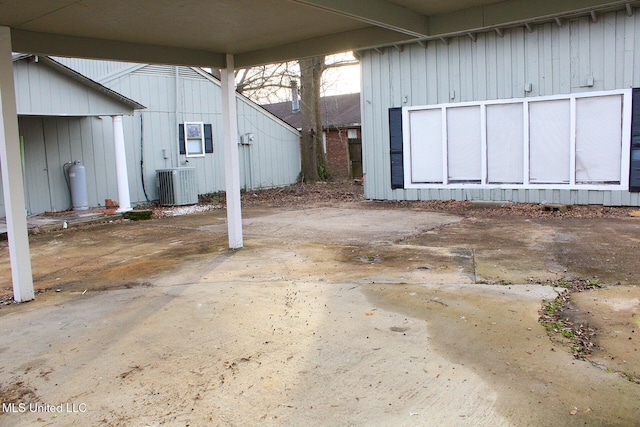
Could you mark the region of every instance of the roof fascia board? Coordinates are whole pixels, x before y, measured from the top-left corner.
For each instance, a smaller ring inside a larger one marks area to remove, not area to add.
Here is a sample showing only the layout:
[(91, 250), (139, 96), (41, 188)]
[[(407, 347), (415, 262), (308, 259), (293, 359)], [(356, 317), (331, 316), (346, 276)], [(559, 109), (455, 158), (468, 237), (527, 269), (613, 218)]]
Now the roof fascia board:
[[(221, 82), (214, 76), (206, 71), (201, 68), (203, 67), (190, 67), (192, 70), (199, 74), (206, 79), (209, 80), (217, 85), (221, 87)], [(208, 67), (205, 68), (215, 68), (210, 66)]]
[(46, 55), (88, 58), (125, 61), (141, 63), (201, 66), (221, 68), (225, 67), (225, 55), (220, 53), (182, 48), (132, 43), (117, 41), (27, 31), (11, 28), (12, 47), (14, 51)]
[(292, 0), (297, 3), (304, 4), (316, 8), (377, 26), (383, 28), (403, 33), (415, 37), (427, 37), (429, 34), (429, 22), (427, 16), (417, 13), (399, 5), (383, 0)]
[(592, 10), (597, 9), (622, 7), (631, 2), (628, 0), (564, 0), (560, 1), (554, 0), (511, 0), (509, 1), (491, 4), (483, 6), (486, 26), (494, 26), (502, 23), (521, 22), (524, 20), (533, 20), (541, 18), (551, 18), (560, 15), (585, 13)]
[(361, 29), (303, 40), (271, 48), (242, 53), (234, 56), (236, 68), (248, 68), (254, 66), (288, 61), (302, 58), (363, 49), (390, 44), (415, 40), (415, 38), (404, 34), (378, 27), (370, 27)]
[(430, 37), (438, 37), (468, 31), (478, 31), (492, 28), (548, 19), (569, 14), (578, 14), (597, 9), (603, 9), (619, 7), (629, 3), (629, 0), (538, 0), (534, 1), (528, 0), (510, 0), (439, 15), (433, 15), (429, 17)]
[(32, 56), (31, 54), (13, 53), (12, 54), (12, 61), (14, 62), (22, 60), (28, 58)]

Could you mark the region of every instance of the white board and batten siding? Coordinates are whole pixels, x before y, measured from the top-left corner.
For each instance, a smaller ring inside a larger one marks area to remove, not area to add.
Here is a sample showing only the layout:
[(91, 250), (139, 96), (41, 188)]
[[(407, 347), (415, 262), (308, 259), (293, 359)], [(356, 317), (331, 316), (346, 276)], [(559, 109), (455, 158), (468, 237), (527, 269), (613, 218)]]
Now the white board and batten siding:
[[(45, 60), (30, 57), (14, 61), (14, 76), (25, 189), (25, 203), (28, 214), (63, 211), (71, 208), (70, 194), (64, 171), (65, 164), (78, 159), (90, 173), (87, 177), (88, 201), (91, 206), (98, 206), (104, 203), (105, 198), (115, 198), (117, 187), (115, 176), (115, 159), (113, 141), (113, 125), (110, 115), (133, 114), (132, 106), (123, 104), (116, 94), (108, 96), (83, 83), (81, 78), (73, 78), (61, 72)], [(0, 197), (0, 216), (4, 215), (4, 207)]]
[[(603, 13), (595, 23), (587, 17), (566, 20), (563, 26), (552, 23), (533, 26), (531, 32), (524, 27), (504, 30), (501, 36), (494, 32), (478, 33), (475, 42), (468, 36), (451, 38), (447, 45), (440, 40), (428, 41), (425, 46), (416, 44), (361, 52), (362, 80), (363, 164), (365, 175), (365, 197), (372, 199), (401, 200), (493, 200), (538, 203), (542, 202), (575, 204), (640, 205), (639, 194), (628, 192), (630, 121), (630, 87), (640, 87), (640, 18), (637, 12), (630, 16), (625, 12)], [(404, 160), (404, 188), (391, 189), (391, 177), (388, 109), (403, 106)], [(606, 149), (598, 151), (598, 139), (607, 138)], [(559, 135), (568, 135), (567, 143), (549, 144), (563, 140)], [(551, 117), (556, 127), (547, 126)], [(411, 145), (410, 139), (423, 141)], [(592, 126), (599, 119), (601, 126)]]
[[(202, 70), (182, 66), (152, 65), (55, 58), (64, 64), (90, 76), (105, 86), (145, 105), (146, 109), (136, 112), (134, 117), (123, 117), (132, 202), (139, 203), (157, 199), (155, 178), (156, 170), (180, 167), (195, 167), (199, 194), (225, 191), (225, 185), (221, 93), (220, 83)], [(299, 132), (244, 97), (237, 96), (239, 139), (247, 134), (254, 134), (252, 144), (239, 146), (241, 189), (253, 189), (275, 187), (295, 183), (300, 171)], [(208, 153), (202, 157), (187, 157), (179, 153), (178, 126), (186, 122), (200, 122), (212, 125), (213, 141), (213, 153)], [(141, 183), (144, 175), (146, 197)], [(140, 167), (143, 160), (144, 173)]]
[(49, 66), (41, 64), (34, 60), (21, 60), (14, 62), (14, 76), (16, 91), (16, 105), (19, 116), (40, 116), (79, 117), (96, 116), (112, 114), (131, 114), (131, 108), (127, 108), (120, 102), (106, 96), (96, 96), (96, 91), (79, 81), (52, 70)]
[[(105, 198), (117, 198), (117, 183), (114, 178), (116, 172), (113, 139), (113, 126), (110, 117), (48, 117), (26, 116), (19, 119), (19, 127), (23, 148), (26, 208), (29, 214), (64, 211), (71, 208), (69, 188), (64, 173), (64, 164), (72, 160), (80, 160), (87, 171), (92, 171), (86, 177), (89, 206), (103, 206)], [(94, 143), (97, 141), (106, 141), (107, 143)]]

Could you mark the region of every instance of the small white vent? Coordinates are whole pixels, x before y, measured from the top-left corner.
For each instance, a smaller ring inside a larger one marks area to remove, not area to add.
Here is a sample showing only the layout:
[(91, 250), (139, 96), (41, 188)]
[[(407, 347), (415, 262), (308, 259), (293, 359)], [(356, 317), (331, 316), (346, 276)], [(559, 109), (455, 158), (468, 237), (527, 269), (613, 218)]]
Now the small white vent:
[(193, 79), (202, 80), (204, 79), (204, 77), (190, 67), (180, 67), (179, 71), (180, 77)]
[(167, 169), (156, 170), (156, 184), (160, 205), (167, 206), (175, 206), (197, 204), (198, 200), (198, 195), (195, 168), (173, 168)]
[(175, 66), (159, 65), (148, 65), (136, 71), (135, 74), (142, 75), (159, 76), (157, 75), (164, 76), (168, 76), (172, 77), (175, 76)]

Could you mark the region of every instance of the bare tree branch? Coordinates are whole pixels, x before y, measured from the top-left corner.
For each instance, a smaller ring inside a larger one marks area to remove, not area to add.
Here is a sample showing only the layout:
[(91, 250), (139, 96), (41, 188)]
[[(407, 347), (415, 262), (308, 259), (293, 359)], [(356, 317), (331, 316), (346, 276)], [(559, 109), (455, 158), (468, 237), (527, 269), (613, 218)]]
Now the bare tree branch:
[(320, 56), (302, 59), (298, 61), (270, 65), (237, 71), (236, 76), (237, 90), (256, 102), (263, 104), (291, 99), (291, 81), (300, 82), (299, 91), (301, 97), (300, 102), (300, 112), (302, 120), (301, 143), (301, 166), (302, 176), (305, 181), (314, 181), (328, 178), (328, 173), (322, 137), (323, 133), (322, 114), (320, 103), (321, 94), (329, 87), (338, 83), (334, 81), (330, 82), (322, 78), (325, 70), (354, 65), (359, 63), (351, 53), (328, 56)]
[[(260, 104), (279, 102), (290, 99), (291, 94), (290, 89), (292, 80), (300, 81), (301, 71), (299, 65), (300, 60), (278, 64), (272, 64), (260, 67), (238, 70), (236, 73), (236, 78), (237, 90), (254, 101)], [(346, 53), (324, 57), (323, 64), (318, 64), (321, 72), (330, 69), (336, 69), (340, 67), (357, 65), (358, 62), (351, 53)], [(322, 79), (321, 93), (336, 85), (337, 81), (329, 81)]]

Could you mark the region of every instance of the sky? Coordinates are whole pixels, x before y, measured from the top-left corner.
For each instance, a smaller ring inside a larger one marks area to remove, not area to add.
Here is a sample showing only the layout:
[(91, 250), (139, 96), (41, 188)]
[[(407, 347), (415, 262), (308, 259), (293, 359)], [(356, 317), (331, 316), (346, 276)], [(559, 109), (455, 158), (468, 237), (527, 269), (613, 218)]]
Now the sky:
[[(330, 96), (334, 95), (360, 92), (360, 64), (355, 65), (345, 66), (335, 68), (328, 68), (323, 74), (323, 96)], [(350, 51), (349, 53), (330, 56), (327, 61), (334, 59), (339, 60), (353, 60), (354, 58)]]
[[(360, 63), (350, 65), (343, 65), (335, 67), (328, 67), (323, 73), (323, 78), (321, 90), (321, 96), (330, 96), (343, 94), (356, 93), (360, 93)], [(276, 89), (272, 86), (263, 91), (259, 90), (254, 92), (248, 91), (243, 93), (254, 101), (260, 103), (268, 103), (289, 101), (291, 98), (291, 90), (288, 86)], [(344, 53), (327, 56), (326, 61), (327, 64), (333, 64), (343, 62), (355, 62), (352, 52), (346, 52)], [(270, 70), (278, 70), (279, 65), (275, 64), (273, 66), (267, 65), (266, 68)], [(294, 66), (290, 70), (297, 74), (297, 64), (293, 61)]]

